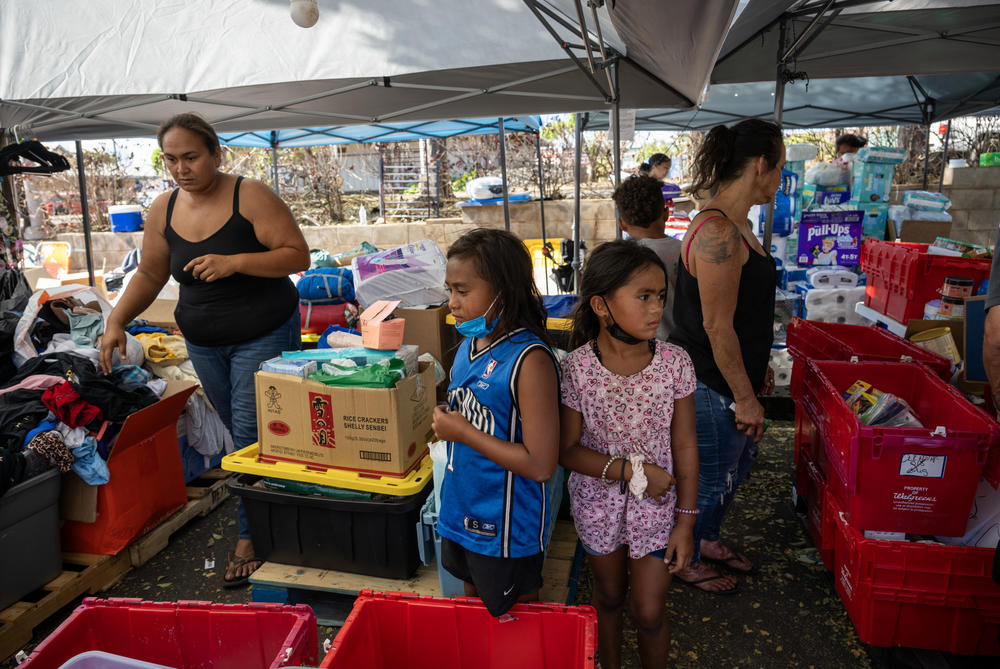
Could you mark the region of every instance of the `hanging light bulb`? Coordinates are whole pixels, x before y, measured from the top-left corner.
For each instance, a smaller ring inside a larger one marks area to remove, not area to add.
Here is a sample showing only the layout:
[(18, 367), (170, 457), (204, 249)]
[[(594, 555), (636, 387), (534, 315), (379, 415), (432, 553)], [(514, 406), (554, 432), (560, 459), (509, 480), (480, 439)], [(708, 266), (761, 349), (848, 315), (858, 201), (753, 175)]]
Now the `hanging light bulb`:
[(290, 0), (290, 12), (292, 20), (299, 26), (305, 28), (309, 28), (315, 25), (319, 17), (319, 12), (317, 0)]

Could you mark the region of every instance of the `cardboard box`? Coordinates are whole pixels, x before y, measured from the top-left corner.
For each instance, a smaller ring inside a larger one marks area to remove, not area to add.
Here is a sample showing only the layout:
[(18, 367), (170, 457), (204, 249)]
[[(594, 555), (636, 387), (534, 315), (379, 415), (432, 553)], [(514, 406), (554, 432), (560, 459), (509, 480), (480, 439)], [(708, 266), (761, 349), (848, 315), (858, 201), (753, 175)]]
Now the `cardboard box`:
[(402, 476), (418, 465), (431, 439), (431, 419), (435, 401), (434, 367), (421, 362), (418, 374), (400, 380), (393, 389), (375, 389), (328, 386), (319, 382), (290, 375), (259, 372), (255, 375), (260, 456), (261, 461), (289, 461), (320, 468), (340, 468), (379, 475)]
[[(76, 285), (89, 286), (89, 276), (88, 272), (75, 272), (77, 273), (67, 274), (59, 278), (54, 278), (44, 275), (37, 275), (33, 289), (40, 290), (68, 285)], [(94, 273), (95, 283), (95, 287), (103, 297), (107, 295), (104, 279), (104, 272), (96, 269)]]
[(71, 472), (64, 475), (60, 497), (60, 515), (65, 521), (61, 534), (63, 550), (69, 552), (115, 554), (188, 502), (176, 428), (177, 420), (197, 385), (191, 382), (167, 381), (167, 389), (159, 402), (134, 413), (126, 419), (107, 460), (110, 477), (108, 484), (92, 487)]
[(137, 319), (146, 320), (152, 325), (168, 328), (176, 328), (177, 326), (174, 314), (177, 304), (177, 300), (159, 298), (154, 300), (150, 306), (137, 317)]
[(886, 226), (888, 218), (888, 203), (874, 203), (872, 204), (861, 204), (855, 205), (859, 210), (863, 212), (862, 233), (865, 238), (871, 237), (881, 240), (885, 239)]
[[(965, 324), (964, 320), (918, 320), (914, 319), (909, 321), (904, 336), (908, 340), (912, 334), (935, 328), (946, 327), (951, 328), (951, 333), (957, 350), (963, 361), (966, 357), (966, 347)], [(978, 381), (966, 380), (964, 369), (958, 376), (955, 382), (956, 387), (964, 393), (975, 395), (983, 395), (986, 388), (986, 383)]]
[(399, 318), (388, 320), (401, 301), (387, 301), (381, 300), (373, 303), (359, 317), (364, 347), (377, 350), (396, 350), (402, 345), (406, 320)]
[(851, 202), (864, 204), (880, 202), (889, 203), (895, 168), (894, 164), (870, 162), (862, 162), (855, 160), (851, 190)]
[(937, 237), (949, 238), (953, 224), (949, 222), (905, 219), (902, 223), (898, 235), (900, 241), (909, 242), (931, 244), (935, 241)]
[(429, 353), (443, 365), (445, 370), (450, 370), (459, 341), (457, 330), (445, 320), (451, 311), (447, 305), (424, 309), (402, 308), (396, 309), (396, 314), (406, 320), (407, 324), (402, 343), (417, 345), (420, 353)]

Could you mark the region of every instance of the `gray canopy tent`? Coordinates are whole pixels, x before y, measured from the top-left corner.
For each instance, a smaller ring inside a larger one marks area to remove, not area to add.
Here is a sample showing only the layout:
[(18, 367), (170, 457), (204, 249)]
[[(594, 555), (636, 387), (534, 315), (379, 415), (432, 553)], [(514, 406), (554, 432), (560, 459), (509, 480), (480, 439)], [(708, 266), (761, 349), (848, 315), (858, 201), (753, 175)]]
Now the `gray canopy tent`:
[(703, 90), (737, 6), (736, 0), (678, 0), (668, 8), (641, 0), (618, 0), (607, 4), (577, 0), (484, 0), (475, 4), (459, 0), (442, 0), (429, 6), (385, 0), (319, 0), (320, 22), (303, 30), (291, 23), (286, 0), (180, 0), (168, 4), (154, 0), (49, 0), (43, 4), (0, 0), (0, 126), (16, 136), (53, 140), (149, 136), (161, 120), (180, 112), (199, 112), (223, 132), (339, 124), (551, 113), (622, 104), (632, 108), (693, 104)]
[[(900, 76), (911, 77), (1000, 71), (1000, 3), (987, 0), (897, 0), (890, 2), (863, 0), (750, 0), (729, 32), (710, 80), (716, 84), (774, 81), (773, 114), (777, 124), (782, 125), (787, 84), (794, 81), (850, 77)], [(924, 94), (923, 119), (929, 136), (931, 120), (938, 112), (936, 100)], [(774, 205), (768, 205), (764, 244), (770, 245)], [(982, 90), (965, 94), (972, 98), (997, 87), (996, 79), (986, 82)]]

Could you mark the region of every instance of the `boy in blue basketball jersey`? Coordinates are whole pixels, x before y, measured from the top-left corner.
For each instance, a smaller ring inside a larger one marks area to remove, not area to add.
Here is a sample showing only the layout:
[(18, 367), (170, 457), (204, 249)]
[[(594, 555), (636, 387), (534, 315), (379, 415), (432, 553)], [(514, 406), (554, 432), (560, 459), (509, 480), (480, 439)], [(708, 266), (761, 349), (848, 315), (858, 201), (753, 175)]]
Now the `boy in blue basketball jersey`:
[(466, 595), (479, 596), (493, 616), (503, 616), (518, 601), (537, 600), (550, 511), (545, 482), (553, 475), (558, 459), (559, 421), (558, 367), (547, 342), (544, 310), (533, 279), (531, 261), (522, 242), (508, 232), (479, 228), (464, 235), (449, 248), (446, 281), (451, 292), (450, 307), (460, 333), (464, 335), (452, 367), (447, 407), (439, 406), (434, 413), (433, 427), (437, 437), (448, 441), (448, 462), (443, 484), (438, 529), (442, 537), (442, 566), (465, 583)]

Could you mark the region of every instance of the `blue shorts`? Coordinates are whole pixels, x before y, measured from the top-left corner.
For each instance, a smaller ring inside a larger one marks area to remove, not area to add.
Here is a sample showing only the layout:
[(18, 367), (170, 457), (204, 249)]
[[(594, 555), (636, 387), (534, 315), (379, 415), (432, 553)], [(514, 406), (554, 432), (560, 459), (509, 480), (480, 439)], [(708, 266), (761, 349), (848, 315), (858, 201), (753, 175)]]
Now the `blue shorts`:
[[(585, 553), (594, 556), (600, 556), (609, 555), (619, 550), (625, 546), (625, 544), (620, 545), (608, 553), (602, 553), (593, 549), (588, 546), (581, 540), (581, 544)], [(653, 556), (661, 560), (665, 559), (666, 547), (652, 552), (646, 556)]]

